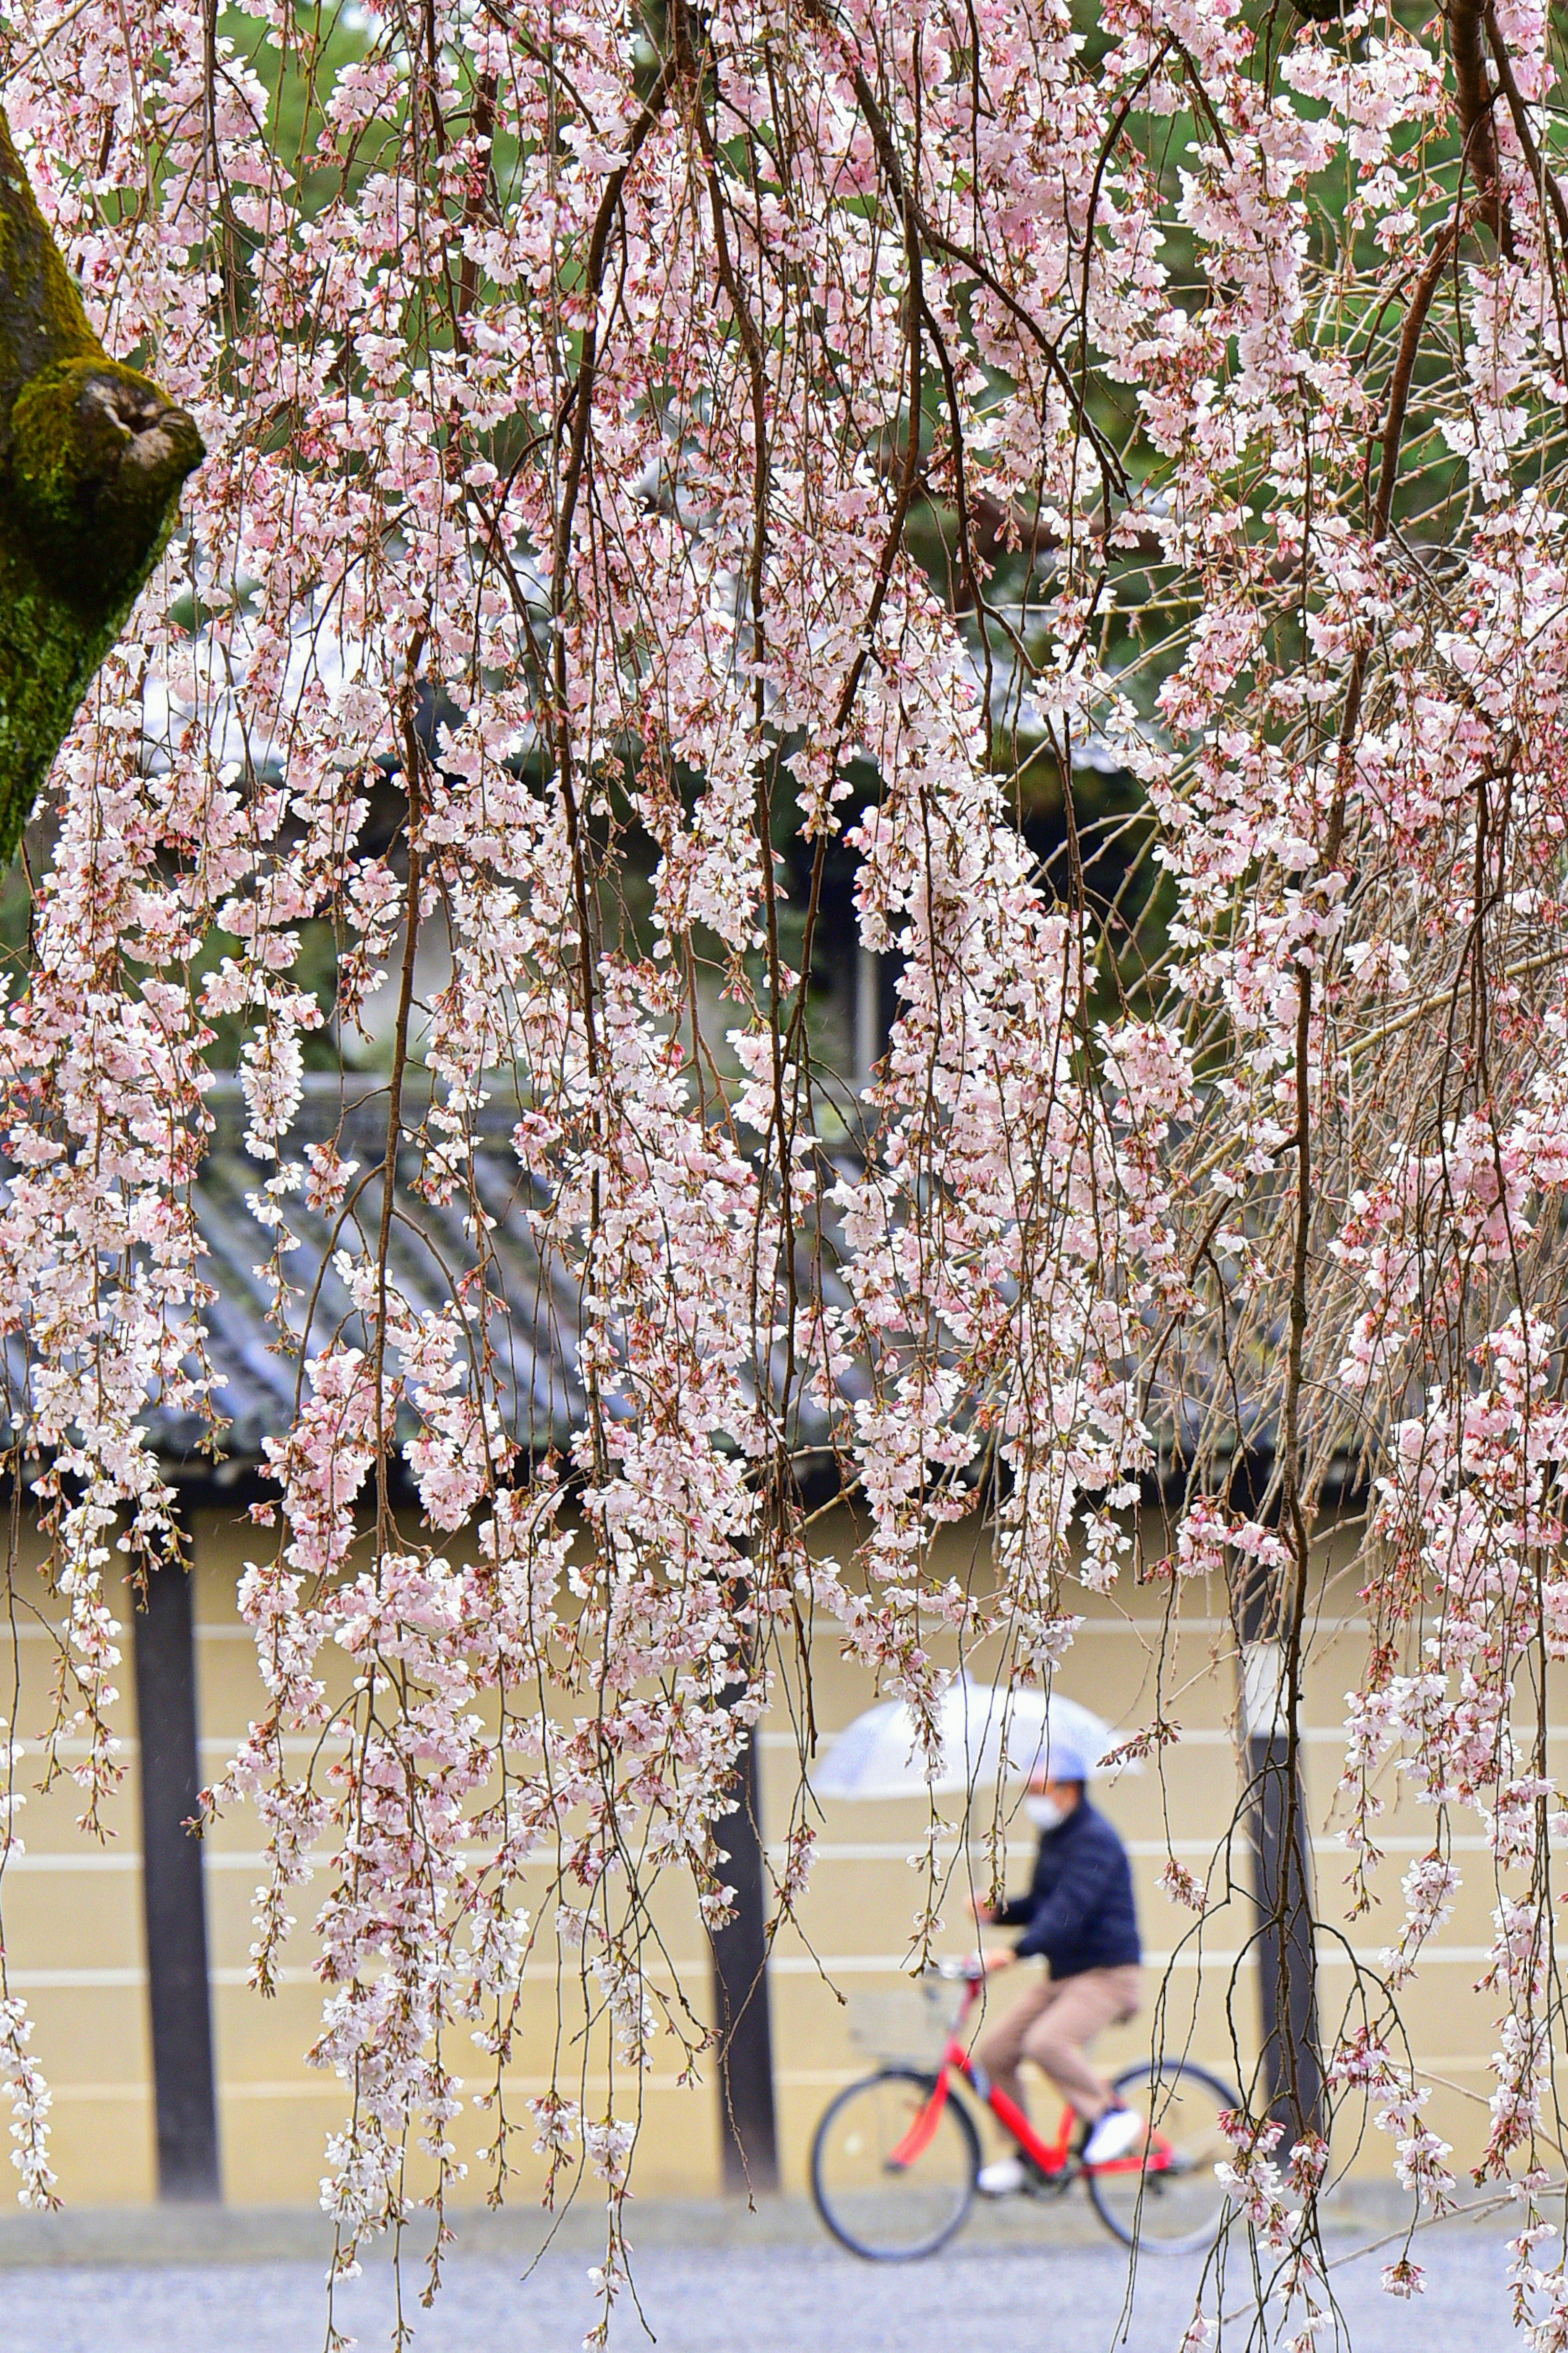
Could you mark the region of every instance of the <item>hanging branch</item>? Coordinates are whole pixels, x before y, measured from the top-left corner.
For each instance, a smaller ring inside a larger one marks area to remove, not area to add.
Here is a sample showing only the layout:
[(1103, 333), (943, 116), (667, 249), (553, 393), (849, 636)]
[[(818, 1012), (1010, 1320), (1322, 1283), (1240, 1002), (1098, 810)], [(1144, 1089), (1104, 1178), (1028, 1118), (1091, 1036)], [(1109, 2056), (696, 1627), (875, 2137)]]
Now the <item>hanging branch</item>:
[(13, 857), (40, 786), (99, 666), (118, 636), (173, 529), (182, 484), (205, 454), (192, 418), (140, 373), (110, 358), (90, 328), (80, 296), (37, 205), (0, 112), (0, 862)]
[(1458, 105), (1465, 139), (1464, 164), (1477, 188), (1479, 216), (1500, 237), (1506, 248), (1510, 241), (1500, 185), (1498, 150), (1492, 111), (1495, 97), (1487, 76), (1486, 10), (1474, 0), (1454, 0), (1447, 12)]

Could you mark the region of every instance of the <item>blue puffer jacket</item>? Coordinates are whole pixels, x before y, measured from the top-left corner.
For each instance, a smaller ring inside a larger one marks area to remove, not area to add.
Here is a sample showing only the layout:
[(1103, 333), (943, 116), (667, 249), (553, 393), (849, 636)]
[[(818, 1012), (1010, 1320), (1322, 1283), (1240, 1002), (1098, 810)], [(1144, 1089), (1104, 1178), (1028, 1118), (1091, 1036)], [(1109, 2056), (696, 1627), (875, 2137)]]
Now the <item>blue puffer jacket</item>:
[(1019, 1957), (1045, 1956), (1057, 1980), (1092, 1969), (1138, 1964), (1142, 1957), (1130, 1866), (1122, 1842), (1111, 1824), (1083, 1798), (1062, 1823), (1041, 1836), (1029, 1896), (1009, 1903), (997, 1915), (999, 1925), (1026, 1928), (1016, 1948)]

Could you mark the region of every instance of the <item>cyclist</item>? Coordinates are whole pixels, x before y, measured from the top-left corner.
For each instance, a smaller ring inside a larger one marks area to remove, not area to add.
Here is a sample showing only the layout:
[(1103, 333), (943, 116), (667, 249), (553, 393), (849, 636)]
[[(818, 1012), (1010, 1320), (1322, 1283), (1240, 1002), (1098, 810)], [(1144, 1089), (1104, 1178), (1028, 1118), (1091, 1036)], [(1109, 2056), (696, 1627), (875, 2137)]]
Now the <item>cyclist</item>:
[[(1129, 1861), (1118, 1832), (1084, 1796), (1089, 1762), (1059, 1737), (1031, 1780), (1024, 1810), (1041, 1834), (1029, 1894), (994, 1910), (975, 1901), (972, 1907), (979, 1923), (1025, 1929), (1015, 1947), (987, 1950), (981, 1956), (988, 1975), (1021, 1958), (1041, 1957), (1049, 1964), (1049, 1974), (984, 2032), (973, 2051), (974, 2063), (1019, 2108), (1027, 2108), (1019, 2063), (1029, 2057), (1049, 2075), (1084, 2124), (1083, 2162), (1102, 2165), (1129, 2153), (1143, 2127), (1087, 2061), (1087, 2049), (1102, 2028), (1125, 2022), (1139, 2008), (1141, 1950)], [(1000, 2198), (1026, 2188), (1028, 2177), (1023, 2158), (1010, 2154), (982, 2168), (977, 2183), (983, 2194)]]

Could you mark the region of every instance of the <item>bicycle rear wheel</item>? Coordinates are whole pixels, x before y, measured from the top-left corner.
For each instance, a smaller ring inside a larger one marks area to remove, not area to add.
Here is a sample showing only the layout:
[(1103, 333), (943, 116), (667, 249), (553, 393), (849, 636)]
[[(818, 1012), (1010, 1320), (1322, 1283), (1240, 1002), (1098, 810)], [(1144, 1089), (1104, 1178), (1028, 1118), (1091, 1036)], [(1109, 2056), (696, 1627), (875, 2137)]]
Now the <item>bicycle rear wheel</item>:
[(1238, 2106), (1237, 2095), (1222, 2080), (1191, 2063), (1173, 2060), (1135, 2065), (1114, 2079), (1120, 2097), (1149, 2124), (1148, 2137), (1123, 2160), (1086, 2173), (1089, 2195), (1103, 2223), (1121, 2242), (1158, 2253), (1180, 2253), (1213, 2243), (1227, 2212), (1227, 2200), (1214, 2170), (1231, 2152), (1218, 2124), (1221, 2112)]
[(850, 2251), (871, 2261), (905, 2261), (932, 2253), (954, 2234), (967, 2215), (974, 2195), (980, 2152), (974, 2123), (950, 2090), (934, 2117), (930, 2111), (938, 2079), (913, 2069), (889, 2068), (849, 2086), (830, 2104), (817, 2128), (810, 2155), (813, 2199), (827, 2229)]

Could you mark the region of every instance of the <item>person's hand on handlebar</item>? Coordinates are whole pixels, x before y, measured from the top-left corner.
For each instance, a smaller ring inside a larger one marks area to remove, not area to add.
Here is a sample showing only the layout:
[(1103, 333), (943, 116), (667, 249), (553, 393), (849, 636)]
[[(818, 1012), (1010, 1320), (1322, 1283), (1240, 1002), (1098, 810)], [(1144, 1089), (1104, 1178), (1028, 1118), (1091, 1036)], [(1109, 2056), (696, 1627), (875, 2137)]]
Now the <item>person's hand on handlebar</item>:
[(983, 1948), (969, 1956), (964, 1964), (965, 1970), (983, 1976), (989, 1976), (1013, 1964), (1016, 1957), (1010, 1947), (996, 1947), (988, 1949)]
[[(1012, 1964), (1016, 1957), (1010, 1947), (981, 1948), (973, 1957), (973, 1963), (984, 1974), (989, 1975)], [(997, 1917), (995, 1909), (973, 1894), (970, 1899), (970, 1911), (977, 1924), (983, 1926), (995, 1924)]]

